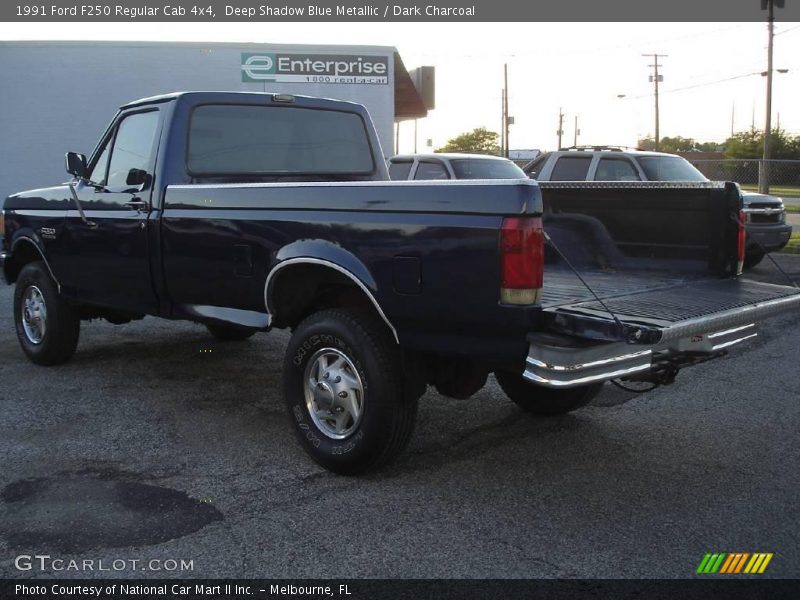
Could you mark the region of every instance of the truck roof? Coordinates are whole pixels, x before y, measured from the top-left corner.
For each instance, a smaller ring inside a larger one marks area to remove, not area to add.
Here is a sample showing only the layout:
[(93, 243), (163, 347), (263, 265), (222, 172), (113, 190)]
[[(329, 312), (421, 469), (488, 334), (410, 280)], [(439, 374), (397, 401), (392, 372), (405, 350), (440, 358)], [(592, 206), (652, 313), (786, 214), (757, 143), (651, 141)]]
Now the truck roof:
[(419, 153), (415, 154), (403, 154), (394, 156), (389, 160), (413, 160), (414, 158), (425, 159), (429, 158), (434, 159), (454, 160), (463, 159), (476, 159), (499, 160), (504, 161), (509, 159), (502, 157), (491, 155), (463, 153)]
[(362, 110), (366, 110), (361, 104), (349, 101), (303, 95), (289, 94), (283, 94), (276, 92), (249, 92), (227, 91), (179, 91), (138, 99), (119, 106), (121, 110), (143, 105), (162, 103), (185, 97), (196, 102), (211, 101), (227, 101), (232, 102), (238, 100), (245, 99), (253, 101), (264, 100), (271, 102), (275, 96), (285, 96), (294, 100), (301, 100), (300, 104), (307, 106), (310, 105), (322, 107), (326, 105), (330, 107), (346, 105)]

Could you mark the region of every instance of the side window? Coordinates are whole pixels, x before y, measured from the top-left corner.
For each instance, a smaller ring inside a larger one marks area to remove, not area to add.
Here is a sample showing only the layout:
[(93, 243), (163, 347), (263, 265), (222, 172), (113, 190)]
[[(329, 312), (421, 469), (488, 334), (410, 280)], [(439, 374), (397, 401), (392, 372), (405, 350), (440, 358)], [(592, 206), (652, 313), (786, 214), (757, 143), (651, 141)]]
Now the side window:
[(524, 172), (532, 179), (538, 179), (541, 171), (545, 165), (548, 158), (550, 154), (544, 154), (525, 167)]
[(119, 125), (112, 150), (106, 185), (110, 188), (126, 187), (129, 176), (132, 170), (141, 170), (152, 174), (154, 143), (160, 116), (157, 110), (143, 113), (138, 113), (125, 117)]
[(553, 169), (550, 179), (553, 181), (585, 181), (592, 158), (589, 156), (560, 156)]
[(411, 161), (399, 161), (395, 162), (393, 161), (389, 163), (389, 174), (391, 180), (404, 180), (408, 179), (413, 162)]
[(430, 162), (419, 162), (414, 179), (417, 180), (445, 180), (450, 178), (445, 167), (440, 161), (432, 161)]
[(639, 181), (640, 179), (633, 164), (629, 160), (622, 158), (603, 158), (599, 161), (594, 178), (597, 181)]
[(87, 176), (90, 181), (102, 185), (106, 185), (106, 179), (109, 154), (109, 150), (111, 143), (111, 138), (106, 143), (99, 157), (92, 167)]

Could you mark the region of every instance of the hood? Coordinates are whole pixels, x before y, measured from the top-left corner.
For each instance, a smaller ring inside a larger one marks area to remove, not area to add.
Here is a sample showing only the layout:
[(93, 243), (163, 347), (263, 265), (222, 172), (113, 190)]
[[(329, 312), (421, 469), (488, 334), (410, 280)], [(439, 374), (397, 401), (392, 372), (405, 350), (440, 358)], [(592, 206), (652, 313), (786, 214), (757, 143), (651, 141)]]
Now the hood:
[(742, 191), (742, 197), (744, 206), (749, 206), (753, 204), (769, 204), (777, 206), (782, 206), (783, 202), (782, 198), (776, 196), (754, 192)]

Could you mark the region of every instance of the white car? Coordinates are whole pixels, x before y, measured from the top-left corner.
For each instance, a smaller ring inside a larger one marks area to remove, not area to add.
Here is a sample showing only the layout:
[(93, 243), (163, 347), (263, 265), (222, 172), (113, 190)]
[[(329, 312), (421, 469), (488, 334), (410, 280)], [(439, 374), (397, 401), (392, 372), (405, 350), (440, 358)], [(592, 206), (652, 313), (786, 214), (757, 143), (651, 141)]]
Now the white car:
[(448, 153), (435, 153), (431, 154), (420, 154), (398, 155), (387, 160), (391, 180), (441, 180), (464, 179), (513, 179), (528, 178), (522, 169), (508, 159), (489, 155)]

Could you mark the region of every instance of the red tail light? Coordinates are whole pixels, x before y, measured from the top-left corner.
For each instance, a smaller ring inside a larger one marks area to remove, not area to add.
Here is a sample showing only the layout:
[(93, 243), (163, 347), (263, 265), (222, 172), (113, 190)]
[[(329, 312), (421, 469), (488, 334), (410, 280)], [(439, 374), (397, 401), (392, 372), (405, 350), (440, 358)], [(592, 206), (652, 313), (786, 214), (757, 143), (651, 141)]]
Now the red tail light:
[(543, 286), (544, 239), (541, 218), (537, 217), (529, 217), (519, 218), (504, 218), (502, 225), (500, 241), (501, 271), (501, 303), (522, 305), (537, 303)]
[(745, 257), (746, 245), (746, 228), (745, 224), (746, 220), (744, 211), (739, 211), (739, 226), (737, 240), (737, 248), (738, 264), (737, 273), (740, 274), (742, 273)]

